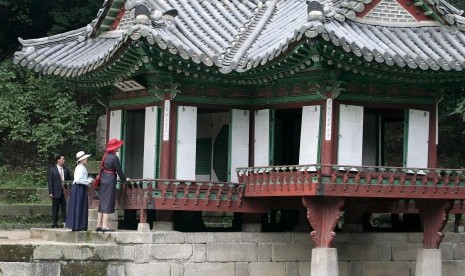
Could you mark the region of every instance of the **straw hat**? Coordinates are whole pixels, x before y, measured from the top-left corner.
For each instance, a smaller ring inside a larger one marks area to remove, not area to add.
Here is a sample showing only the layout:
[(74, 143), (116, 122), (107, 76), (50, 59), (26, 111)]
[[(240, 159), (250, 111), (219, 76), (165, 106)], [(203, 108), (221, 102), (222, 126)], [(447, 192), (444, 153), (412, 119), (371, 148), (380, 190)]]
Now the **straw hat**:
[(87, 154), (83, 151), (79, 151), (76, 155), (76, 162), (78, 162), (87, 158), (91, 156), (91, 154)]

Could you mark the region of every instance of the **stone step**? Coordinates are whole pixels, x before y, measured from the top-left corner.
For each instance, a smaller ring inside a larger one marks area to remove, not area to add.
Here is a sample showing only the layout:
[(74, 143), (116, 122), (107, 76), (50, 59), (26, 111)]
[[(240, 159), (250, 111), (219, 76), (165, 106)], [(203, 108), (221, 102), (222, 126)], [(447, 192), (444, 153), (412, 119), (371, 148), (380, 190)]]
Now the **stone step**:
[(111, 232), (101, 233), (102, 232), (96, 233), (94, 230), (90, 231), (72, 231), (68, 229), (54, 229), (34, 228), (30, 230), (31, 238), (40, 239), (47, 241), (65, 243), (80, 243), (103, 244), (138, 244), (151, 243), (155, 240), (161, 240), (156, 236), (161, 234), (150, 232), (144, 232), (130, 231), (128, 230)]

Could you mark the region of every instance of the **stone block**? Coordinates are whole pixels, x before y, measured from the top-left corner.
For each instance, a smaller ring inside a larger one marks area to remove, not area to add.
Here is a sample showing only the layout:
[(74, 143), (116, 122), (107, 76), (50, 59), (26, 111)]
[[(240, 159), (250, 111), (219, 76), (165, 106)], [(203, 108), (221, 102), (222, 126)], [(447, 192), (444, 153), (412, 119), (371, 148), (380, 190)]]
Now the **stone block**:
[(451, 232), (446, 232), (448, 233), (443, 233), (445, 234), (443, 239), (442, 242), (443, 243), (451, 243), (460, 242), (460, 234)]
[(423, 233), (407, 233), (407, 241), (408, 243), (412, 243), (421, 244), (423, 239)]
[(286, 275), (286, 263), (284, 262), (255, 262), (249, 264), (249, 276), (281, 276)]
[(42, 244), (44, 245), (39, 245), (34, 249), (33, 256), (34, 260), (60, 260), (63, 256), (61, 250), (57, 250), (56, 245), (48, 244)]
[(105, 262), (62, 262), (61, 265), (61, 273), (60, 275), (96, 275), (107, 275), (108, 273), (108, 269), (109, 263)]
[(392, 244), (392, 260), (395, 261), (412, 261), (416, 260), (418, 249), (422, 248), (421, 244)]
[(442, 260), (453, 260), (454, 258), (453, 254), (454, 252), (454, 244), (452, 243), (446, 243), (442, 242), (440, 246), (442, 258)]
[[(126, 276), (125, 273), (125, 266), (122, 264), (110, 264), (107, 269), (107, 276)], [(58, 275), (60, 274), (55, 274)], [(51, 273), (50, 275), (52, 275)]]
[(311, 276), (322, 275), (328, 275), (326, 276), (335, 275), (339, 275), (338, 261), (337, 250), (334, 248), (315, 248), (312, 250), (311, 269)]
[(455, 261), (443, 261), (442, 264), (442, 275), (445, 276), (465, 276), (465, 260), (457, 260)]
[(410, 275), (410, 262), (406, 261), (387, 262), (385, 261), (372, 261), (368, 262), (362, 262), (362, 275), (366, 275), (371, 276), (371, 275), (382, 276), (391, 276)]
[[(51, 262), (45, 262), (43, 263), (32, 263), (32, 270), (30, 275), (39, 276), (41, 276), (60, 275), (61, 271), (61, 268), (60, 263), (56, 262), (57, 263)], [(16, 274), (19, 275), (21, 274)]]
[(139, 264), (129, 263), (125, 264), (125, 276), (135, 276), (146, 275), (167, 276), (171, 276), (171, 268), (169, 264), (167, 263), (157, 263), (151, 262), (149, 263)]
[(361, 262), (349, 262), (349, 275), (352, 276), (362, 276), (361, 272), (362, 268), (362, 266)]
[(104, 235), (108, 235), (108, 238), (113, 239), (114, 239), (116, 243), (121, 244), (143, 244), (152, 243), (152, 237), (153, 239), (152, 233), (143, 232), (129, 231), (121, 232), (117, 231), (119, 232), (113, 232), (102, 234)]
[(5, 276), (9, 276), (28, 275), (32, 275), (32, 265), (31, 263), (19, 262), (0, 262), (0, 275)]
[(344, 261), (348, 261), (371, 260), (379, 260), (380, 256), (380, 249), (377, 244), (373, 243), (374, 244), (361, 244), (345, 243), (337, 245), (339, 260)]
[(270, 262), (272, 258), (272, 244), (258, 244), (258, 262)]
[(153, 224), (152, 231), (171, 231), (174, 229), (173, 226), (173, 222), (167, 221), (154, 221)]
[[(193, 251), (192, 245), (188, 244), (154, 244), (150, 246), (150, 255), (153, 259), (160, 260), (187, 260), (191, 258)], [(136, 259), (139, 254), (147, 254), (147, 252), (141, 252), (136, 249), (136, 255), (135, 253)]]
[(188, 243), (213, 243), (215, 240), (215, 233), (209, 232), (202, 233), (198, 232), (196, 233), (191, 233), (185, 234), (185, 242)]
[(242, 262), (238, 262), (236, 263), (235, 264), (235, 276), (249, 276), (249, 270), (248, 272), (249, 264), (250, 263)]
[(167, 231), (169, 232), (165, 232), (165, 243), (176, 244), (181, 244), (185, 242), (185, 238), (186, 234), (185, 234), (181, 232), (173, 231)]
[(292, 233), (287, 232), (281, 233), (270, 233), (250, 232), (246, 233), (242, 232), (220, 232), (218, 233), (214, 233), (214, 237), (216, 243), (290, 243), (292, 240)]
[(465, 243), (458, 243), (454, 245), (453, 250), (453, 259), (458, 260), (465, 260)]
[(219, 243), (235, 243), (252, 242), (249, 240), (245, 239), (247, 241), (244, 241), (244, 239), (246, 233), (236, 232), (217, 232), (212, 234), (214, 234), (214, 242)]
[(98, 209), (88, 209), (88, 220), (90, 221), (92, 220), (97, 221), (98, 219)]
[(138, 226), (137, 231), (140, 232), (150, 232), (150, 225), (147, 223), (138, 223)]
[(134, 246), (114, 245), (94, 245), (93, 250), (93, 254), (92, 259), (99, 260), (105, 260), (126, 261), (134, 261)]
[(184, 276), (219, 276), (217, 275), (226, 276), (235, 276), (235, 264), (231, 262), (226, 263), (186, 263), (184, 266)]
[(379, 246), (379, 260), (381, 260), (390, 261), (392, 258), (392, 247), (391, 243), (381, 243)]
[(23, 262), (32, 260), (35, 249), (33, 245), (21, 244), (1, 244), (0, 247), (0, 262)]
[[(292, 243), (301, 244), (311, 244), (312, 242), (312, 240), (310, 236), (309, 232), (305, 233), (292, 233)], [(336, 236), (336, 237), (339, 236), (339, 232)]]
[(310, 276), (311, 270), (311, 263), (310, 261), (308, 262), (299, 262), (299, 276)]
[(92, 245), (61, 244), (42, 244), (37, 246), (34, 250), (33, 255), (34, 260), (74, 260), (72, 261), (81, 260), (90, 260), (94, 258), (94, 246)]
[(258, 248), (257, 244), (243, 244), (215, 243), (207, 244), (207, 260), (211, 262), (231, 262), (229, 261), (238, 262), (256, 262), (258, 255)]
[(152, 243), (165, 243), (165, 236), (166, 232), (163, 231), (162, 233), (161, 231), (159, 232), (152, 233)]
[(171, 270), (171, 276), (183, 276), (184, 274), (184, 270), (182, 264), (172, 263), (170, 264)]
[(244, 223), (242, 226), (242, 232), (260, 232), (261, 230), (261, 224), (255, 223)]
[(339, 272), (339, 276), (352, 276), (348, 273), (350, 273), (349, 268), (349, 262), (345, 261), (339, 261), (338, 264)]
[(286, 265), (286, 276), (294, 276), (299, 274), (299, 263), (297, 262), (287, 262)]
[[(402, 243), (406, 243), (408, 238), (408, 236), (404, 233), (351, 233), (350, 236), (350, 242), (354, 243), (371, 244), (382, 242)], [(337, 234), (336, 237), (338, 236)]]
[(440, 249), (419, 249), (417, 254), (415, 274), (417, 276), (436, 276), (441, 275), (442, 268), (441, 251)]
[(272, 244), (272, 261), (278, 262), (283, 261), (291, 262), (298, 261), (310, 261), (312, 252), (313, 246), (309, 244)]
[(193, 254), (192, 261), (195, 262), (205, 262), (207, 258), (207, 245), (205, 244), (193, 244)]
[(147, 263), (151, 261), (153, 261), (153, 257), (151, 254), (151, 247), (154, 245), (150, 244), (143, 244), (141, 245), (135, 245), (134, 248), (134, 262), (137, 263)]

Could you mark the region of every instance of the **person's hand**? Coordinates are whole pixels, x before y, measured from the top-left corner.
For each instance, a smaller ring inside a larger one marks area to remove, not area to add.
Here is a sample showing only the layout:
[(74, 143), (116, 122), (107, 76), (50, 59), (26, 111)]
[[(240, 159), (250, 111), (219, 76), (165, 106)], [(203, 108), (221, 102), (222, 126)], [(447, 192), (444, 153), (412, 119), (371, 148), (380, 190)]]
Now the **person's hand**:
[(50, 198), (53, 198), (53, 194), (49, 194)]

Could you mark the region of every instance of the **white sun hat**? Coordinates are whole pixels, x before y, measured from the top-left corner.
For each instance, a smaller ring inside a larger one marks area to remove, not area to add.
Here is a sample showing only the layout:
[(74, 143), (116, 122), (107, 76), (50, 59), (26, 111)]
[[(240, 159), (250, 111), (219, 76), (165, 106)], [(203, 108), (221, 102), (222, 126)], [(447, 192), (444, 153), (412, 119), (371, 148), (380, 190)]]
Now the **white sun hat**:
[(83, 151), (79, 151), (76, 155), (76, 162), (78, 162), (87, 158), (91, 156), (91, 154), (87, 154)]

